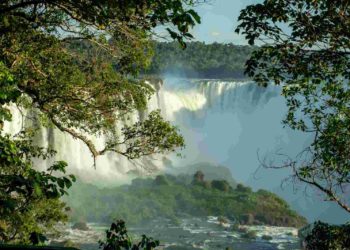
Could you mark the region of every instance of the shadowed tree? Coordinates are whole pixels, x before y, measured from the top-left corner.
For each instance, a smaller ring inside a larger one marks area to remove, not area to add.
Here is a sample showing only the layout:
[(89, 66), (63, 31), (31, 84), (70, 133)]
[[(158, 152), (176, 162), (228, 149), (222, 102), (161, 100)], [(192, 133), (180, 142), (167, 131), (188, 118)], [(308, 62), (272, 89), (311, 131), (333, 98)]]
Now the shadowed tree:
[(288, 112), (283, 122), (292, 129), (310, 133), (313, 137), (312, 143), (295, 158), (287, 158), (283, 166), (270, 166), (266, 167), (290, 167), (293, 171), (292, 179), (305, 183), (323, 192), (326, 199), (334, 202), (350, 213), (349, 199), (350, 169), (350, 90), (349, 86), (350, 74), (350, 3), (346, 0), (297, 0), (293, 1), (283, 0), (266, 0), (260, 4), (251, 5), (242, 10), (239, 19), (240, 23), (236, 31), (244, 35), (250, 44), (261, 44), (260, 49), (254, 52), (246, 64), (246, 74), (251, 77), (259, 84), (265, 86), (269, 84), (280, 84), (287, 102)]

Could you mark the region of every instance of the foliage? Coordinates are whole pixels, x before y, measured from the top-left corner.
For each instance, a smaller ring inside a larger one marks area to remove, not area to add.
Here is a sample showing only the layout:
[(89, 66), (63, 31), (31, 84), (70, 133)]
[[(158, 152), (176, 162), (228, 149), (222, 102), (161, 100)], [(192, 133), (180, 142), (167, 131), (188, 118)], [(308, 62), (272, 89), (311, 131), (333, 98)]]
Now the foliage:
[(233, 188), (231, 187), (230, 187), (229, 183), (225, 180), (213, 180), (211, 183), (211, 187), (214, 189), (221, 190), (219, 191), (227, 192), (231, 189)]
[[(171, 36), (184, 46), (184, 40), (192, 38), (188, 28), (200, 22), (200, 18), (190, 6), (198, 2), (194, 0), (174, 0), (158, 1), (154, 0), (138, 1), (125, 1), (121, 0), (92, 2), (83, 0), (75, 1), (23, 1), (7, 0), (0, 3), (0, 31), (2, 35), (0, 42), (1, 47), (0, 56), (2, 78), (10, 76), (12, 89), (3, 89), (6, 96), (14, 90), (12, 95), (21, 95), (30, 99), (25, 108), (33, 109), (57, 128), (84, 142), (88, 147), (94, 157), (113, 151), (131, 159), (150, 154), (167, 152), (183, 146), (183, 140), (174, 128), (160, 117), (158, 113), (153, 113), (144, 121), (124, 129), (122, 135), (117, 134), (116, 122), (128, 120), (131, 113), (145, 108), (149, 97), (154, 89), (136, 78), (139, 71), (149, 64), (152, 53), (150, 39), (153, 33), (153, 28), (159, 25), (166, 27)], [(98, 149), (87, 135), (105, 135), (107, 142), (103, 149)], [(4, 104), (17, 99), (11, 100), (4, 98)], [(140, 147), (145, 148), (144, 152), (140, 152)]]
[(203, 186), (186, 181), (192, 177), (186, 178), (182, 176), (163, 175), (162, 177), (158, 176), (154, 179), (134, 179), (131, 185), (126, 185), (118, 187), (100, 189), (95, 186), (88, 184), (79, 183), (73, 186), (68, 197), (64, 199), (72, 209), (71, 220), (76, 221), (84, 220), (86, 221), (107, 223), (115, 218), (123, 218), (133, 225), (144, 223), (150, 220), (161, 217), (170, 219), (175, 221), (187, 216), (195, 217), (208, 216), (224, 216), (233, 220), (239, 220), (241, 215), (250, 214), (253, 219), (250, 223), (286, 226), (299, 226), (305, 224), (306, 220), (292, 211), (287, 203), (274, 194), (268, 191), (260, 192), (244, 191), (240, 191), (231, 187), (227, 191), (223, 191), (207, 186)]
[[(242, 185), (243, 184), (238, 184), (236, 188), (238, 191), (243, 192), (252, 192), (252, 189), (250, 187)], [(264, 191), (265, 190), (259, 190), (258, 192), (262, 194)]]
[(128, 232), (125, 225), (125, 221), (119, 220), (115, 222), (117, 223), (112, 223), (110, 229), (106, 231), (106, 242), (100, 241), (100, 248), (103, 248), (103, 250), (140, 250), (142, 249), (147, 250), (151, 250), (158, 246), (159, 246), (159, 241), (152, 238), (147, 237), (146, 235), (142, 235), (142, 240), (138, 243), (133, 244), (130, 237), (128, 236)]
[(167, 74), (184, 75), (188, 77), (211, 78), (222, 78), (243, 77), (244, 65), (245, 62), (254, 49), (252, 46), (241, 46), (230, 44), (222, 44), (216, 43), (210, 44), (206, 44), (202, 42), (191, 42), (187, 44), (187, 50), (182, 50), (175, 42), (155, 42), (155, 51), (153, 59), (149, 67), (142, 73), (147, 74), (153, 74), (157, 75), (162, 74)]
[(313, 224), (315, 225), (309, 235), (307, 235), (304, 241), (305, 245), (306, 245), (306, 249), (311, 250), (325, 249), (332, 250), (336, 250), (347, 249), (350, 245), (350, 225), (347, 224), (339, 226), (331, 225), (319, 221)]
[[(28, 134), (21, 134), (14, 138), (0, 135), (0, 241), (8, 242), (12, 241), (24, 243), (29, 243), (29, 234), (34, 233), (38, 234), (45, 233), (52, 228), (57, 221), (65, 221), (67, 218), (63, 211), (65, 204), (59, 201), (60, 197), (67, 193), (66, 191), (72, 184), (75, 180), (74, 176), (64, 176), (66, 163), (62, 162), (56, 162), (45, 171), (38, 171), (33, 168), (33, 159), (37, 158), (45, 159), (51, 156), (54, 152), (33, 145)], [(55, 174), (60, 173), (62, 177), (56, 177)]]
[[(45, 171), (39, 171), (33, 162), (47, 159), (54, 155), (54, 151), (36, 146), (32, 140), (34, 127), (24, 127), (17, 136), (13, 134), (7, 135), (3, 128), (4, 122), (11, 122), (12, 117), (10, 109), (15, 107), (27, 110), (28, 118), (45, 121), (45, 125), (58, 129), (85, 143), (94, 158), (108, 152), (115, 152), (131, 159), (155, 153), (169, 152), (184, 145), (183, 139), (178, 133), (177, 129), (162, 119), (158, 111), (152, 112), (147, 118), (135, 124), (126, 124), (132, 113), (145, 108), (153, 88), (136, 77), (140, 69), (148, 65), (152, 54), (150, 39), (156, 26), (161, 25), (167, 29), (171, 37), (175, 39), (185, 48), (184, 40), (192, 38), (189, 29), (201, 19), (191, 7), (197, 0), (148, 0), (142, 1), (106, 0), (98, 1), (76, 0), (41, 0), (31, 1), (5, 0), (0, 2), (0, 176), (0, 241), (8, 242), (12, 241), (28, 243), (28, 236), (35, 243), (39, 243), (41, 233), (46, 232), (57, 222), (66, 218), (63, 212), (64, 204), (58, 200), (72, 184), (75, 176), (64, 176), (66, 163), (62, 161), (56, 162)], [(104, 135), (107, 139), (103, 149), (96, 148), (90, 137)], [(125, 125), (120, 136), (117, 128), (121, 120)]]
[(326, 199), (333, 201), (350, 213), (350, 208), (348, 204), (347, 188), (350, 182), (350, 161), (349, 157), (350, 133), (350, 118), (349, 114), (350, 94), (349, 82), (350, 78), (350, 13), (349, 2), (345, 0), (322, 0), (318, 1), (308, 0), (267, 0), (262, 3), (249, 6), (242, 11), (239, 18), (240, 23), (236, 31), (242, 33), (247, 39), (250, 44), (258, 43), (263, 45), (258, 50), (254, 52), (246, 65), (246, 73), (261, 85), (265, 86), (271, 83), (281, 84), (283, 89), (282, 93), (287, 100), (288, 112), (283, 124), (297, 130), (311, 133), (313, 140), (311, 144), (295, 158), (287, 158), (286, 163), (281, 167), (291, 167), (294, 173), (293, 179), (309, 184), (325, 194)]

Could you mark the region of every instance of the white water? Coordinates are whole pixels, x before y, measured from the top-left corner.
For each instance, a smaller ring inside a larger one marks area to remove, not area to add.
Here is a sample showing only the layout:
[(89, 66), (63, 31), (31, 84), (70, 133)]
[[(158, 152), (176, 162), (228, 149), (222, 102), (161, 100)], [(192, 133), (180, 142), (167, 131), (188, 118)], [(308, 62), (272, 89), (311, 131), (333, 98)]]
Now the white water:
[[(167, 249), (171, 246), (177, 246), (177, 249), (224, 249), (229, 246), (234, 249), (249, 250), (255, 249), (272, 250), (282, 249), (299, 250), (299, 240), (297, 236), (297, 229), (288, 227), (256, 226), (240, 226), (238, 230), (232, 230), (233, 223), (228, 220), (226, 228), (218, 221), (218, 217), (209, 216), (203, 217), (181, 218), (176, 225), (165, 219), (159, 218), (147, 223), (147, 225), (136, 227), (129, 227), (129, 232), (133, 237), (134, 240), (138, 239), (142, 233), (160, 240), (161, 244), (161, 249)], [(84, 231), (70, 229), (72, 225), (61, 226), (59, 230), (63, 234), (58, 238), (53, 241), (63, 242), (69, 240), (80, 245), (81, 249), (97, 249), (96, 242), (105, 237), (105, 231), (110, 225), (88, 224), (88, 227), (92, 230)], [(243, 234), (254, 231), (257, 237), (254, 239), (244, 239)], [(272, 239), (264, 240), (263, 236), (270, 236)]]
[(172, 158), (174, 166), (179, 167), (186, 165), (187, 163), (208, 162), (229, 167), (235, 179), (249, 184), (256, 188), (272, 188), (279, 185), (280, 181), (286, 176), (286, 172), (260, 170), (255, 177), (253, 174), (260, 165), (258, 160), (257, 153), (263, 158), (267, 154), (272, 155), (281, 148), (291, 156), (300, 152), (305, 141), (303, 137), (296, 133), (284, 128), (281, 122), (286, 112), (284, 100), (280, 95), (280, 88), (272, 86), (266, 88), (258, 87), (255, 83), (249, 82), (201, 81), (194, 81), (174, 79), (167, 79), (162, 90), (163, 101), (161, 107), (166, 118), (171, 120), (174, 124), (178, 125), (186, 140), (187, 149), (183, 151), (184, 159)]
[[(217, 164), (224, 164), (231, 168), (235, 178), (241, 181), (247, 181), (257, 165), (255, 154), (258, 148), (268, 149), (277, 142), (277, 136), (279, 141), (289, 141), (288, 135), (280, 127), (281, 114), (281, 103), (278, 97), (278, 88), (259, 88), (255, 84), (246, 82), (194, 81), (175, 79), (167, 79), (165, 83), (149, 101), (148, 112), (157, 109), (161, 109), (163, 116), (179, 127), (186, 140), (187, 149), (182, 152), (185, 158), (170, 157), (174, 166), (179, 167), (189, 163), (208, 161)], [(97, 169), (93, 169), (93, 160), (89, 151), (85, 144), (78, 140), (74, 140), (71, 136), (52, 128), (42, 128), (35, 141), (43, 147), (53, 146), (58, 152), (54, 160), (66, 160), (69, 165), (69, 172), (79, 176), (82, 180), (87, 181), (108, 184), (126, 181), (128, 172), (134, 170), (142, 171), (142, 165), (153, 168), (163, 169), (163, 156), (156, 156), (151, 159), (146, 158), (131, 164), (126, 158), (112, 154), (97, 158)], [(32, 123), (29, 119), (22, 118), (18, 110), (12, 106), (13, 122), (5, 125), (5, 130), (13, 134), (18, 132), (22, 127)], [(101, 148), (104, 142), (104, 138), (93, 138), (96, 144)], [(140, 119), (135, 111), (131, 120), (135, 122)], [(245, 135), (248, 131), (251, 136), (246, 140)], [(51, 162), (45, 162), (45, 166)]]
[[(288, 172), (262, 169), (255, 173), (260, 164), (256, 153), (262, 158), (266, 155), (272, 156), (278, 150), (293, 157), (307, 144), (307, 139), (301, 134), (296, 133), (284, 128), (281, 123), (286, 111), (284, 100), (280, 95), (280, 89), (276, 87), (260, 88), (256, 84), (248, 82), (201, 80), (188, 80), (167, 78), (162, 86), (156, 86), (157, 92), (151, 99), (146, 113), (156, 109), (161, 109), (163, 116), (179, 127), (185, 138), (187, 147), (182, 153), (183, 159), (173, 155), (165, 157), (158, 155), (151, 158), (145, 158), (136, 162), (130, 162), (126, 158), (114, 154), (110, 154), (98, 158), (96, 169), (93, 168), (93, 160), (87, 148), (82, 142), (75, 140), (69, 135), (52, 128), (42, 128), (36, 142), (43, 146), (54, 146), (58, 153), (55, 159), (67, 161), (69, 165), (68, 170), (85, 181), (103, 185), (120, 184), (129, 181), (136, 173), (147, 174), (141, 166), (161, 170), (167, 165), (167, 169), (180, 167), (199, 162), (209, 162), (215, 165), (223, 165), (228, 167), (237, 181), (246, 183), (256, 188), (276, 189), (284, 177), (288, 176)], [(23, 122), (17, 109), (11, 107), (14, 118), (13, 122), (6, 124), (6, 131), (13, 133), (18, 132), (23, 124), (28, 124), (32, 121), (27, 119)], [(296, 208), (304, 207), (305, 213), (309, 210), (309, 204), (303, 201), (297, 201)], [(281, 192), (279, 193), (290, 201), (296, 200), (298, 196), (291, 194), (285, 195)], [(104, 139), (100, 138), (93, 139), (98, 145), (102, 146)], [(139, 114), (134, 112), (132, 122), (140, 119)], [(320, 211), (311, 213), (312, 219), (323, 211), (323, 207)], [(50, 162), (46, 162), (42, 165), (43, 169)]]

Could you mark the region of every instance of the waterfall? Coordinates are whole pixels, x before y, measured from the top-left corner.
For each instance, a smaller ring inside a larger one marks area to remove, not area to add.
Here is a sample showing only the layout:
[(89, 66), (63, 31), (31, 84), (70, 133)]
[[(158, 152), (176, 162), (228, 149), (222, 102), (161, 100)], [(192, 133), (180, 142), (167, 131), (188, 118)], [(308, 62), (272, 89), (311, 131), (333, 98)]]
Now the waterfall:
[[(168, 77), (161, 83), (152, 83), (156, 90), (155, 94), (151, 97), (146, 112), (136, 112), (131, 115), (131, 123), (144, 119), (145, 115), (155, 109), (160, 109), (164, 118), (179, 128), (185, 139), (186, 147), (181, 153), (183, 157), (178, 157), (174, 154), (165, 156), (159, 155), (143, 158), (137, 161), (131, 162), (124, 157), (111, 153), (97, 158), (96, 170), (93, 166), (93, 160), (89, 151), (85, 144), (78, 140), (74, 140), (69, 134), (61, 132), (57, 129), (42, 127), (35, 139), (36, 143), (44, 147), (52, 146), (58, 152), (54, 159), (43, 162), (35, 162), (38, 167), (43, 169), (56, 160), (64, 160), (68, 162), (68, 173), (74, 174), (84, 181), (103, 186), (125, 184), (137, 176), (149, 174), (142, 168), (145, 166), (155, 170), (172, 172), (188, 165), (204, 162), (228, 167), (236, 180), (251, 186), (255, 189), (262, 188), (273, 190), (291, 203), (292, 207), (311, 220), (315, 219), (328, 209), (332, 208), (329, 203), (322, 202), (304, 196), (303, 189), (296, 195), (290, 185), (285, 191), (280, 188), (281, 181), (291, 173), (287, 170), (282, 171), (261, 169), (258, 156), (262, 159), (267, 156), (274, 160), (274, 152), (284, 153), (292, 157), (299, 153), (309, 143), (309, 139), (303, 133), (299, 133), (283, 127), (281, 122), (287, 112), (284, 98), (280, 96), (281, 91), (280, 87), (274, 86), (263, 88), (250, 81), (225, 81), (180, 79)], [(10, 108), (14, 120), (10, 123), (5, 123), (4, 130), (12, 134), (19, 132), (23, 126), (27, 126), (37, 121), (22, 117), (21, 112), (12, 104)], [(101, 138), (92, 138), (98, 147), (102, 147), (105, 139)], [(334, 208), (337, 213), (342, 212)]]
[[(270, 86), (266, 88), (259, 87), (255, 82), (243, 81), (188, 80), (172, 78), (167, 78), (161, 90), (161, 110), (166, 118), (179, 127), (185, 138), (187, 147), (182, 153), (184, 158), (170, 157), (173, 166), (178, 167), (200, 162), (210, 162), (217, 165), (223, 165), (229, 167), (235, 179), (241, 182), (248, 183), (256, 188), (272, 188), (279, 185), (280, 181), (286, 176), (285, 172), (268, 173), (264, 171), (258, 171), (258, 181), (253, 175), (259, 166), (258, 152), (262, 157), (267, 154), (271, 154), (281, 148), (291, 155), (299, 153), (305, 143), (305, 138), (301, 135), (288, 129), (283, 128), (281, 121), (286, 113), (285, 99), (280, 95), (282, 89), (277, 86)], [(261, 177), (269, 177), (268, 181)], [(271, 181), (271, 175), (276, 178)]]
[[(241, 81), (190, 80), (186, 79), (166, 78), (162, 84), (156, 83), (155, 87), (156, 92), (149, 101), (146, 113), (156, 109), (160, 109), (164, 118), (171, 121), (174, 125), (178, 126), (185, 139), (187, 145), (180, 158), (173, 155), (165, 156), (158, 155), (131, 162), (124, 157), (111, 153), (97, 158), (96, 170), (93, 166), (93, 160), (89, 151), (85, 144), (78, 140), (73, 139), (69, 134), (63, 133), (57, 129), (42, 127), (39, 134), (35, 139), (38, 144), (45, 147), (52, 146), (58, 152), (55, 158), (38, 165), (43, 168), (55, 160), (65, 160), (69, 163), (68, 172), (79, 176), (82, 180), (106, 185), (123, 183), (128, 181), (137, 174), (147, 174), (141, 166), (145, 166), (160, 170), (170, 166), (175, 168), (198, 162), (208, 162), (225, 165), (230, 168), (235, 178), (241, 182), (249, 182), (251, 175), (258, 166), (256, 153), (259, 148), (268, 151), (276, 148), (276, 143), (280, 145), (288, 145), (291, 139), (289, 133), (284, 131), (280, 122), (284, 114), (285, 108), (283, 100), (280, 96), (280, 88), (272, 86), (267, 88), (258, 87), (254, 82)], [(5, 125), (5, 130), (14, 133), (20, 130), (21, 126), (32, 121), (22, 120), (20, 112), (16, 108), (11, 107), (14, 118), (12, 122)], [(140, 112), (134, 112), (131, 120), (135, 122), (143, 118), (144, 114)], [(92, 138), (99, 148), (104, 144), (104, 138)]]

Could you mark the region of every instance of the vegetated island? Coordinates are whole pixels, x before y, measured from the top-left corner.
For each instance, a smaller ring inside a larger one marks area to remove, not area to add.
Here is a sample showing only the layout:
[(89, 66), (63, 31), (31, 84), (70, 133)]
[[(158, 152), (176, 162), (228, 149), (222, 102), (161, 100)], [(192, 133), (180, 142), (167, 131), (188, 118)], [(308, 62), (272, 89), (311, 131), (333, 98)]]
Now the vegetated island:
[(71, 188), (70, 194), (66, 200), (71, 209), (70, 216), (72, 222), (81, 221), (100, 223), (109, 223), (117, 218), (127, 221), (129, 225), (137, 225), (161, 217), (169, 219), (176, 223), (179, 219), (189, 216), (193, 217), (222, 216), (234, 221), (242, 225), (262, 225), (296, 227), (300, 227), (308, 223), (306, 219), (292, 210), (286, 202), (275, 194), (262, 189), (255, 192), (249, 187), (240, 184), (236, 185), (231, 181), (223, 179), (207, 180), (203, 171), (199, 170), (193, 175), (184, 174), (174, 175), (159, 175), (154, 178), (135, 178), (131, 184), (110, 188), (99, 188), (91, 184), (78, 183)]

